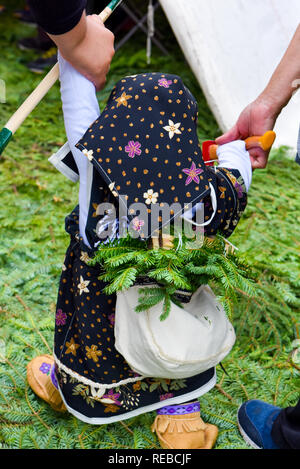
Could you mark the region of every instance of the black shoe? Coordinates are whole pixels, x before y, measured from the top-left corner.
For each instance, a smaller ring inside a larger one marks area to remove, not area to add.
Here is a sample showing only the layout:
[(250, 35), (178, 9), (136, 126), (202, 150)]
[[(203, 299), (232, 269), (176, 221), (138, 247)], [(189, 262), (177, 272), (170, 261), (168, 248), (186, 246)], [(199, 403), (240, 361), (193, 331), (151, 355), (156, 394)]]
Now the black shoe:
[(18, 47), (22, 50), (32, 50), (43, 53), (44, 52), (48, 51), (49, 49), (53, 48), (53, 43), (51, 40), (47, 41), (40, 41), (38, 37), (27, 37), (29, 38), (24, 38), (19, 40), (18, 43)]
[(51, 48), (48, 52), (38, 59), (27, 64), (28, 69), (35, 73), (40, 74), (44, 73), (45, 69), (46, 69), (50, 68), (56, 64), (57, 60), (57, 51), (55, 48)]
[(37, 26), (36, 21), (29, 8), (27, 9), (28, 8), (21, 10), (17, 10), (13, 13), (14, 17), (15, 17), (21, 21), (21, 22), (31, 26)]

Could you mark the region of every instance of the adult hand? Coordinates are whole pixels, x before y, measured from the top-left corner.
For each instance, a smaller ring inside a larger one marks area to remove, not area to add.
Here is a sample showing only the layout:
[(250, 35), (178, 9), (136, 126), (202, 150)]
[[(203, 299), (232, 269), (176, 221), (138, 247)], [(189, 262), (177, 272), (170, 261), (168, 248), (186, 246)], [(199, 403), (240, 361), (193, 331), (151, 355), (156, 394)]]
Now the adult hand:
[(62, 56), (77, 70), (88, 79), (93, 82), (97, 90), (101, 90), (105, 85), (106, 79), (114, 53), (114, 36), (112, 32), (105, 27), (103, 23), (97, 15), (91, 15), (87, 16), (83, 13), (81, 20), (73, 30), (67, 33), (60, 35), (49, 35), (56, 44), (59, 49)]
[[(261, 95), (259, 98), (245, 108), (234, 127), (229, 131), (220, 137), (216, 139), (216, 144), (221, 145), (236, 140), (244, 140), (249, 137), (263, 135), (264, 133), (273, 129), (275, 125), (278, 114), (274, 110), (274, 106), (272, 102)], [(249, 150), (253, 170), (265, 168), (267, 164), (269, 155), (269, 151), (265, 151), (258, 147)]]

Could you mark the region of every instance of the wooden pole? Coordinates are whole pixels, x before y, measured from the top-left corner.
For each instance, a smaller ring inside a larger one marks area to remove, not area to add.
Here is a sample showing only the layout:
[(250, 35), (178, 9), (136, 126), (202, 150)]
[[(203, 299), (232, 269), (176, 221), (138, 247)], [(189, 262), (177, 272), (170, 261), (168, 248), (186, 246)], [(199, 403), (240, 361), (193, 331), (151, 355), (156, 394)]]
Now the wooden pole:
[[(59, 78), (59, 66), (58, 62), (48, 73), (32, 93), (28, 97), (8, 121), (0, 133), (0, 156), (4, 149), (8, 144), (14, 134), (28, 116), (44, 97)], [(106, 8), (101, 12), (99, 16), (103, 23), (109, 18), (112, 13), (123, 0), (112, 0)]]

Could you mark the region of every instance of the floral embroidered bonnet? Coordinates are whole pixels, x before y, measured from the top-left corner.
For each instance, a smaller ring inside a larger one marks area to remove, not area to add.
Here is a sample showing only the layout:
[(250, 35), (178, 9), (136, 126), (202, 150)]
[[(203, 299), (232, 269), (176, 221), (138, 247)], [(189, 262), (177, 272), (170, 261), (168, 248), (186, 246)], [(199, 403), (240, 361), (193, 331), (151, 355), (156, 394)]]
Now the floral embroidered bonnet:
[(202, 158), (202, 154), (197, 134), (197, 102), (178, 76), (156, 73), (150, 73), (123, 78), (115, 86), (101, 115), (90, 127), (76, 146), (78, 147), (100, 173), (114, 196), (127, 207), (129, 220), (136, 219), (136, 204), (145, 204), (149, 218), (154, 206), (162, 208), (167, 204), (171, 209), (171, 218), (183, 212), (185, 208), (193, 206), (210, 193), (209, 174)]

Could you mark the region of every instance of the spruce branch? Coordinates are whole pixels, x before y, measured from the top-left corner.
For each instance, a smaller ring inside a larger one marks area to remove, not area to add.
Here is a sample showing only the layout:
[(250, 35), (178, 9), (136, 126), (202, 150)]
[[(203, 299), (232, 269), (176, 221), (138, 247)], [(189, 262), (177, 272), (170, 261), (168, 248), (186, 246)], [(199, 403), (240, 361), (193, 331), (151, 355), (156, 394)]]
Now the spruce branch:
[(99, 245), (95, 256), (92, 261), (93, 265), (99, 264), (101, 268), (101, 274), (99, 278), (108, 284), (104, 289), (105, 293), (110, 295), (125, 290), (138, 283), (139, 279), (149, 278), (157, 284), (152, 288), (140, 288), (140, 297), (136, 309), (137, 313), (162, 303), (162, 313), (159, 319), (163, 320), (167, 318), (171, 309), (172, 302), (180, 305), (174, 293), (179, 290), (195, 293), (201, 285), (211, 285), (216, 292), (218, 298), (227, 314), (231, 317), (233, 305), (237, 302), (237, 295), (242, 293), (250, 297), (257, 295), (255, 282), (251, 277), (250, 269), (244, 260), (234, 253), (226, 254), (225, 243), (222, 237), (218, 236), (214, 239), (205, 239), (203, 245), (197, 249), (190, 249), (189, 239), (183, 237), (180, 242), (175, 237), (173, 249), (152, 249), (148, 247), (147, 243), (127, 236), (127, 238), (117, 239), (106, 244)]

